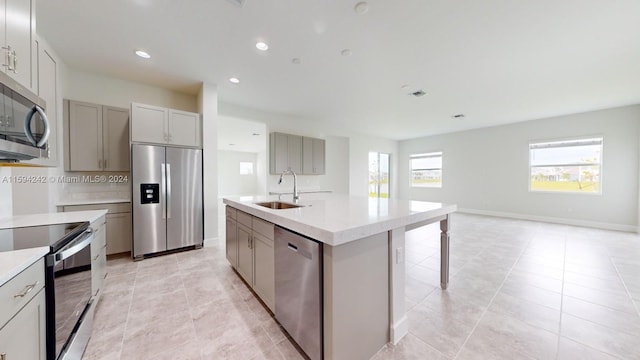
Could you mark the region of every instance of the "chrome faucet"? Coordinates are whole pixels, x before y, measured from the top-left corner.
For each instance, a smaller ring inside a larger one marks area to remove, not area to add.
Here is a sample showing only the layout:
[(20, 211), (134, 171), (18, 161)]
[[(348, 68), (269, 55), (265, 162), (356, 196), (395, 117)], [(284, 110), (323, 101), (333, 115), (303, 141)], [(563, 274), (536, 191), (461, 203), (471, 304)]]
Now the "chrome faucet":
[(278, 183), (279, 184), (281, 184), (283, 180), (283, 176), (288, 173), (292, 174), (294, 179), (293, 184), (293, 201), (294, 203), (298, 201), (299, 199), (299, 194), (297, 188), (297, 178), (296, 174), (292, 170), (288, 169), (281, 173)]

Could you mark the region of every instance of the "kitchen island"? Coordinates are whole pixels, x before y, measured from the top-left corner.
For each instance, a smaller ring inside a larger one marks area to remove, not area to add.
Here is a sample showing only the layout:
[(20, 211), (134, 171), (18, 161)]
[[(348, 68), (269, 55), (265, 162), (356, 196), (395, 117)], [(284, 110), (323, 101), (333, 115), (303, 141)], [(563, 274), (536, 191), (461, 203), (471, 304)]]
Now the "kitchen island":
[(440, 222), (441, 236), (441, 288), (446, 289), (449, 277), (449, 215), (457, 210), (456, 206), (430, 202), (360, 197), (335, 194), (307, 194), (296, 203), (299, 207), (284, 209), (272, 209), (256, 203), (277, 201), (275, 197), (244, 197), (226, 198), (222, 201), (235, 211), (241, 212), (312, 239), (322, 244), (322, 286), (323, 346), (325, 359), (368, 359), (388, 342), (397, 343), (408, 331), (404, 290), (405, 270), (404, 255), (406, 231), (435, 222)]

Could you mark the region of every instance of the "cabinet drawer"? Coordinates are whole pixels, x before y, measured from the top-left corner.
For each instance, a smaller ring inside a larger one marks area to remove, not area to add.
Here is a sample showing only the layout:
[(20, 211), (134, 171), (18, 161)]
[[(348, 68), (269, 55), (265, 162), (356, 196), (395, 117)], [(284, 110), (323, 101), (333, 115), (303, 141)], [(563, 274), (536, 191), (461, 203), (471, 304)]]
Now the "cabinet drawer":
[(273, 242), (274, 239), (274, 225), (271, 223), (256, 217), (253, 217), (252, 222), (252, 230), (266, 237)]
[(71, 205), (63, 206), (63, 212), (76, 211), (99, 210), (105, 209), (108, 210), (108, 213), (120, 213), (131, 212), (131, 202), (124, 202), (122, 203), (107, 203), (99, 204), (77, 205)]
[(236, 209), (231, 207), (227, 205), (226, 208), (226, 217), (235, 220), (237, 216), (237, 211)]
[(246, 226), (250, 229), (252, 228), (252, 222), (251, 220), (252, 216), (248, 214), (238, 210), (237, 213), (237, 219), (238, 223), (239, 223)]
[(45, 282), (44, 271), (44, 257), (33, 264), (0, 287), (0, 314), (0, 328), (37, 294), (44, 286)]

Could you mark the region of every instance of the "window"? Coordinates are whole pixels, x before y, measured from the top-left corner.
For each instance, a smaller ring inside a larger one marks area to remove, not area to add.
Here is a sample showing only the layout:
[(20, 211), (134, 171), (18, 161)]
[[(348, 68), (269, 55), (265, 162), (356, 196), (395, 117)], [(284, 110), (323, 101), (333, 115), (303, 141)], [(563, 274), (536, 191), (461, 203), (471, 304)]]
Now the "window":
[(253, 162), (241, 162), (239, 163), (240, 167), (240, 175), (253, 175)]
[(414, 154), (410, 155), (411, 183), (411, 187), (435, 187), (442, 188), (442, 162), (443, 152), (433, 152), (431, 153)]
[(529, 143), (530, 165), (530, 191), (550, 191), (584, 193), (601, 193), (601, 163), (603, 138), (591, 138), (560, 141)]
[(369, 197), (380, 198), (389, 198), (390, 193), (389, 182), (390, 155), (385, 153), (369, 152)]

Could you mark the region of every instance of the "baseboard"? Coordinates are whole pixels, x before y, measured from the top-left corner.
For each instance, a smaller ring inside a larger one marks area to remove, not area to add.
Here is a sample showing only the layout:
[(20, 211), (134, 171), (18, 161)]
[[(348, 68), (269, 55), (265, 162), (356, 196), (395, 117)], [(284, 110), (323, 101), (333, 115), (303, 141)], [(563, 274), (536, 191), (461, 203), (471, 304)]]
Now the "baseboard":
[(505, 212), (462, 208), (458, 208), (458, 212), (470, 214), (482, 215), (508, 218), (552, 223), (568, 225), (594, 228), (627, 232), (634, 232), (639, 233), (640, 229), (638, 226), (618, 224), (598, 222), (583, 220), (551, 217)]
[(408, 319), (406, 314), (394, 324), (391, 324), (390, 329), (390, 342), (395, 345), (406, 335), (408, 334)]

